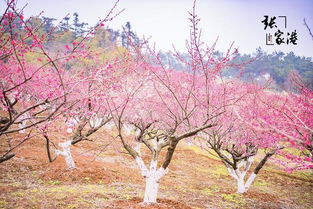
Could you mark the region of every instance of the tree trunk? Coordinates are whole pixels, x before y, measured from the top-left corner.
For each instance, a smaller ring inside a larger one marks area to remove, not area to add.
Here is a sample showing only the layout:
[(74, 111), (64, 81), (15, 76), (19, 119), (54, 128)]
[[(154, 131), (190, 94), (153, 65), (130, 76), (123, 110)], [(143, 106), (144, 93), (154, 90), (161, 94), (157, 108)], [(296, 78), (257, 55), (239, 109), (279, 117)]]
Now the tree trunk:
[(245, 188), (244, 178), (243, 177), (239, 177), (237, 181), (237, 193), (242, 194), (246, 192), (246, 186)]
[(10, 159), (16, 155), (12, 153), (10, 154), (5, 154), (4, 156), (0, 156), (0, 163), (4, 162)]
[(159, 184), (157, 180), (156, 175), (151, 175), (147, 177), (146, 178), (146, 184), (145, 188), (144, 199), (143, 203), (156, 203), (158, 190), (159, 186)]
[(249, 177), (247, 181), (246, 180), (245, 188), (246, 186), (246, 191), (247, 191), (253, 182), (257, 175), (258, 174), (252, 173)]
[[(163, 169), (165, 168), (161, 167), (157, 170), (157, 161), (155, 160), (151, 160), (150, 164), (150, 168), (148, 170), (144, 162), (140, 156), (137, 156), (135, 160), (136, 160), (137, 164), (141, 171), (142, 176), (145, 178), (146, 183), (143, 204), (145, 204), (156, 203), (160, 179), (168, 172), (168, 169)], [(158, 155), (157, 152), (153, 159), (157, 159), (156, 155), (157, 156)]]
[(59, 143), (59, 146), (63, 148), (63, 151), (57, 150), (56, 149), (56, 154), (58, 155), (62, 155), (64, 157), (66, 164), (68, 168), (68, 169), (72, 169), (76, 168), (76, 166), (71, 154), (71, 150), (70, 149), (71, 145), (71, 141), (65, 141), (67, 142)]

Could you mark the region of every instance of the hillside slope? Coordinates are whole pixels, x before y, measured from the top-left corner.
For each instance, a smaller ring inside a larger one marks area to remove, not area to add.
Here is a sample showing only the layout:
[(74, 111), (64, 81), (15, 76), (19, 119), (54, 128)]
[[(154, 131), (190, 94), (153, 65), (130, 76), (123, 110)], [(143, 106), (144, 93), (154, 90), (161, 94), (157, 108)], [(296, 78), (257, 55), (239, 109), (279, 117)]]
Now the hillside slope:
[(288, 174), (276, 169), (274, 165), (265, 166), (247, 194), (242, 195), (236, 194), (235, 182), (228, 174), (221, 162), (208, 155), (198, 148), (185, 145), (181, 145), (175, 154), (168, 174), (161, 180), (159, 194), (159, 204), (144, 207), (139, 204), (142, 200), (144, 188), (144, 180), (140, 175), (135, 163), (127, 154), (113, 152), (108, 148), (102, 152), (93, 153), (93, 149), (101, 145), (96, 143), (84, 142), (73, 148), (73, 155), (78, 167), (74, 170), (67, 170), (63, 159), (59, 158), (52, 163), (48, 163), (43, 142), (33, 139), (20, 148), (17, 157), (0, 165), (0, 208), (64, 208), (68, 209), (81, 208), (191, 208), (212, 208), (216, 209), (233, 208), (266, 208), (270, 209), (283, 208), (305, 209), (313, 208), (313, 174), (308, 172), (299, 172)]

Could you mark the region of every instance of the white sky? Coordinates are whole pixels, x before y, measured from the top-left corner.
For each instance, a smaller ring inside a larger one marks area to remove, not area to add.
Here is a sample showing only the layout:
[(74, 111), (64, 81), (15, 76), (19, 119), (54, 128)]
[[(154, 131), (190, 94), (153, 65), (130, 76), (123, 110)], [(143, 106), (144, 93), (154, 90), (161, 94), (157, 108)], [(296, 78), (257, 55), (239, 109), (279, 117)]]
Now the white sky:
[[(260, 46), (266, 51), (281, 50), (285, 52), (294, 51), (296, 55), (313, 57), (313, 41), (303, 23), (303, 18), (305, 18), (313, 31), (313, 0), (265, 0), (261, 1), (253, 0), (198, 0), (197, 5), (197, 13), (201, 19), (200, 26), (202, 29), (202, 39), (210, 46), (219, 35), (219, 40), (217, 49), (225, 52), (233, 40), (241, 53), (250, 53), (254, 52), (256, 48)], [(152, 41), (156, 43), (158, 49), (167, 50), (172, 49), (172, 44), (182, 52), (185, 48), (185, 41), (189, 36), (189, 24), (187, 11), (191, 11), (193, 0), (120, 0), (117, 9), (126, 9), (121, 15), (108, 24), (109, 28), (119, 29), (129, 20), (133, 29), (141, 38), (143, 34), (147, 37), (152, 36)], [(44, 16), (52, 17), (60, 19), (69, 13), (78, 12), (81, 21), (94, 25), (100, 17), (104, 17), (109, 9), (113, 6), (115, 0), (18, 0), (20, 7), (28, 3), (25, 12), (25, 16), (35, 15), (44, 10)], [(297, 30), (298, 36), (298, 45), (294, 45), (266, 46), (264, 26), (260, 21), (263, 20), (263, 15), (276, 16), (287, 16), (287, 29), (284, 29), (279, 22), (280, 18), (276, 21), (279, 29), (289, 32)], [(0, 11), (4, 6), (4, 0), (0, 0)]]

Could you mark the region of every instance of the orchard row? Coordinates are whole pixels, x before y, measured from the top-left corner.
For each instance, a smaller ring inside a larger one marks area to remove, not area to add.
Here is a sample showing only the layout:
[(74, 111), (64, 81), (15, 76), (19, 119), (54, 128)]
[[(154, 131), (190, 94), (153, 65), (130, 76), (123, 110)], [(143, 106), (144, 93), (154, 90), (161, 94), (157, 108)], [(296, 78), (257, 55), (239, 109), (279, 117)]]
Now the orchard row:
[[(168, 69), (161, 61), (159, 54), (144, 41), (135, 44), (129, 35), (128, 42), (131, 47), (127, 49), (117, 46), (108, 50), (111, 56), (103, 56), (103, 52), (90, 47), (94, 32), (115, 17), (116, 4), (106, 17), (87, 33), (79, 37), (73, 42), (62, 47), (53, 47), (46, 44), (49, 37), (37, 32), (38, 28), (34, 27), (25, 19), (13, 0), (8, 2), (7, 7), (0, 21), (0, 64), (1, 68), (0, 97), (1, 101), (0, 140), (1, 145), (0, 162), (4, 162), (13, 158), (18, 147), (31, 138), (38, 137), (45, 141), (47, 148), (47, 158), (51, 162), (58, 156), (64, 157), (68, 168), (73, 170), (76, 166), (71, 154), (71, 146), (85, 140), (100, 130), (104, 129), (113, 136), (111, 140), (120, 141), (127, 152), (134, 158), (142, 175), (146, 179), (145, 203), (156, 202), (159, 182), (167, 172), (178, 143), (184, 140), (214, 152), (225, 165), (229, 173), (237, 182), (239, 194), (246, 192), (264, 165), (274, 155), (281, 156), (272, 160), (287, 170), (313, 169), (313, 92), (305, 86), (296, 72), (291, 73), (289, 80), (294, 87), (293, 91), (278, 92), (256, 83), (243, 81), (238, 78), (226, 78), (221, 75), (222, 71), (233, 69), (242, 70), (247, 63), (236, 64), (232, 61), (238, 54), (238, 50), (231, 47), (223, 57), (214, 56), (216, 42), (210, 47), (202, 42), (198, 26), (199, 20), (194, 9), (190, 12), (191, 34), (186, 46), (190, 59), (185, 59), (177, 53), (173, 54), (186, 68), (182, 71)], [(147, 147), (151, 154), (149, 165), (144, 162), (141, 153), (141, 145)], [(52, 135), (58, 132), (70, 137), (62, 142)], [(261, 151), (262, 159), (251, 169), (255, 156)], [(158, 156), (163, 148), (166, 153), (165, 158), (161, 161)], [(244, 180), (250, 169), (252, 173)], [(22, 30), (16, 30), (17, 24)]]

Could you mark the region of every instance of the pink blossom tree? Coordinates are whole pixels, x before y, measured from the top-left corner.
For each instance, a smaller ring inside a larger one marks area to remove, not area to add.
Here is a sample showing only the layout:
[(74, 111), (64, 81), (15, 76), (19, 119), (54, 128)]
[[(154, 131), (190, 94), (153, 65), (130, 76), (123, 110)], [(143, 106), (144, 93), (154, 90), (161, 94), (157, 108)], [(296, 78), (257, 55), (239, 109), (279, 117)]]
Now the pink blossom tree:
[[(211, 47), (206, 46), (201, 40), (198, 26), (199, 20), (195, 12), (195, 4), (192, 13), (190, 13), (191, 29), (191, 35), (187, 47), (190, 59), (184, 59), (176, 52), (176, 57), (186, 65), (186, 71), (178, 71), (167, 69), (162, 63), (159, 56), (155, 51), (148, 47), (144, 48), (135, 46), (132, 52), (134, 61), (132, 65), (128, 67), (128, 76), (126, 76), (116, 93), (110, 95), (119, 95), (119, 97), (112, 97), (108, 105), (111, 110), (112, 117), (118, 131), (117, 138), (119, 138), (127, 152), (134, 158), (146, 182), (144, 198), (143, 203), (155, 203), (157, 199), (158, 188), (160, 180), (166, 174), (176, 148), (179, 142), (184, 139), (195, 136), (200, 132), (211, 128), (216, 125), (217, 120), (226, 110), (227, 106), (236, 102), (240, 98), (227, 96), (230, 89), (226, 88), (232, 82), (223, 80), (220, 75), (222, 70), (225, 70), (231, 67), (241, 67), (241, 65), (236, 65), (231, 62), (238, 52), (230, 48), (224, 57), (214, 57), (214, 50), (215, 44)], [(145, 163), (142, 157), (140, 146), (134, 146), (137, 144), (143, 144), (150, 152), (151, 156), (149, 166)], [(164, 148), (166, 150), (165, 157), (161, 161), (160, 154)]]
[[(72, 76), (72, 83), (77, 83), (68, 98), (70, 104), (73, 104), (59, 116), (57, 123), (53, 124), (42, 131), (43, 135), (46, 140), (48, 157), (50, 162), (54, 161), (58, 155), (63, 156), (69, 169), (77, 168), (71, 154), (71, 146), (85, 140), (90, 141), (90, 136), (97, 132), (111, 121), (110, 111), (107, 106), (107, 98), (110, 98), (112, 90), (118, 88), (118, 83), (120, 79), (124, 79), (125, 74), (126, 73), (120, 70), (127, 64), (127, 52), (123, 56), (114, 58), (114, 59), (110, 61), (108, 59), (102, 68), (97, 56), (93, 60), (94, 64), (86, 66), (82, 68), (74, 69), (77, 75), (76, 77)], [(48, 132), (55, 132), (55, 131), (64, 133), (64, 138), (63, 142), (58, 143), (59, 149), (53, 141), (60, 141), (57, 137), (53, 136), (52, 137), (48, 136)], [(54, 146), (55, 157), (52, 157), (50, 149), (50, 144)], [(61, 127), (55, 124), (65, 124)], [(79, 82), (75, 82), (76, 78)]]
[[(33, 26), (31, 23), (32, 18), (25, 20), (23, 15), (23, 11), (18, 9), (15, 0), (10, 0), (0, 20), (0, 62), (1, 70), (0, 95), (2, 111), (0, 121), (0, 132), (2, 148), (1, 151), (0, 162), (4, 162), (14, 156), (13, 150), (38, 133), (34, 129), (40, 130), (44, 127), (63, 113), (69, 110), (78, 101), (82, 101), (84, 98), (76, 98), (76, 101), (72, 100), (70, 96), (81, 81), (72, 79), (78, 73), (73, 70), (67, 70), (68, 64), (90, 55), (88, 48), (85, 47), (85, 43), (98, 27), (111, 20), (120, 13), (114, 14), (113, 11), (118, 1), (109, 12), (107, 16), (103, 19), (83, 37), (80, 37), (72, 43), (72, 46), (66, 45), (63, 49), (56, 52), (50, 49), (47, 43), (48, 37), (43, 34), (38, 34), (38, 27)], [(36, 54), (36, 60), (30, 60), (26, 57), (31, 54)], [(28, 132), (18, 136), (14, 133), (27, 131)]]
[[(230, 175), (232, 177), (237, 181), (237, 193), (243, 193), (247, 192), (257, 175), (270, 157), (283, 148), (280, 138), (275, 135), (273, 130), (265, 130), (264, 127), (258, 128), (254, 120), (258, 118), (267, 107), (256, 99), (260, 94), (264, 97), (263, 90), (255, 87), (255, 92), (251, 91), (253, 84), (244, 84), (246, 85), (241, 85), (239, 89), (243, 92), (246, 87), (246, 92), (241, 100), (234, 105), (229, 107), (229, 110), (220, 118), (219, 125), (208, 131), (203, 131), (200, 136), (200, 137), (206, 141), (205, 149), (217, 157), (221, 159)], [(264, 151), (264, 155), (252, 171), (252, 167), (255, 158), (259, 151)], [(245, 177), (250, 171), (250, 175), (246, 180)], [(240, 92), (232, 91), (237, 94)]]
[[(308, 169), (313, 168), (313, 117), (312, 119), (313, 111), (313, 94), (312, 90), (307, 88), (299, 75), (295, 72), (291, 72), (289, 79), (294, 88), (292, 91), (286, 91), (280, 95), (272, 95), (268, 100), (260, 99), (260, 101), (267, 105), (269, 111), (259, 118), (259, 124), (275, 132), (277, 137), (281, 138), (286, 142), (285, 146), (289, 147), (294, 152), (283, 151), (285, 152), (280, 153), (293, 163), (284, 163), (288, 171), (291, 171), (297, 169)], [(274, 103), (269, 101), (277, 101)]]
[[(23, 13), (16, 8), (16, 2), (12, 0), (7, 2), (7, 7), (1, 18), (0, 35), (1, 52), (0, 56), (1, 74), (1, 87), (0, 94), (2, 111), (0, 133), (2, 138), (1, 143), (5, 143), (3, 137), (7, 138), (6, 150), (1, 150), (1, 155), (0, 162), (6, 161), (14, 156), (12, 152), (15, 148), (23, 143), (34, 134), (30, 131), (19, 140), (12, 140), (12, 134), (18, 132), (24, 132), (29, 129), (52, 119), (63, 106), (66, 102), (66, 92), (64, 88), (63, 68), (47, 52), (43, 45), (44, 38), (36, 36), (36, 30), (28, 25), (28, 20), (24, 20)], [(33, 52), (38, 52), (42, 53), (43, 63), (39, 66), (34, 63), (28, 62), (24, 55)], [(43, 109), (38, 108), (43, 105), (50, 105)], [(55, 104), (54, 110), (50, 107)]]

